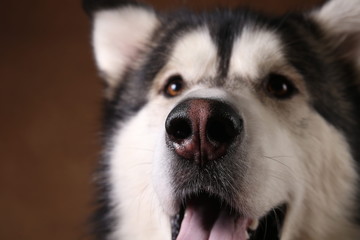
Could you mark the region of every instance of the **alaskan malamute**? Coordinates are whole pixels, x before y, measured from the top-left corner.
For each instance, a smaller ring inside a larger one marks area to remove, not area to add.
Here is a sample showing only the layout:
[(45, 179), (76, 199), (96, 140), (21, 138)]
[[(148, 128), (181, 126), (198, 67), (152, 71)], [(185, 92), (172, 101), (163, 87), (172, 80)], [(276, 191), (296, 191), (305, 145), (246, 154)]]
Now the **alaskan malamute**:
[(98, 239), (119, 240), (274, 240), (360, 240), (360, 198), (359, 177), (360, 155), (360, 97), (359, 93), (360, 45), (360, 0), (333, 0), (316, 9), (306, 12), (289, 14), (279, 17), (270, 17), (244, 9), (226, 10), (198, 13), (183, 10), (166, 14), (157, 12), (145, 5), (131, 1), (101, 0), (85, 0), (84, 5), (93, 22), (93, 44), (97, 65), (106, 83), (104, 115), (104, 156), (97, 178), (99, 188), (99, 206), (95, 230)]

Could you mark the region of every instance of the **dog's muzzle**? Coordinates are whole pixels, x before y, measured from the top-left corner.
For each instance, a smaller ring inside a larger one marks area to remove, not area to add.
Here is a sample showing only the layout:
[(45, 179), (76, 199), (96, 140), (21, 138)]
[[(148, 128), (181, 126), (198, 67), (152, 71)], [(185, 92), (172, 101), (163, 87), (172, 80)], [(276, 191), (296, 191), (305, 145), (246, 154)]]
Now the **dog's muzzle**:
[[(219, 234), (220, 230), (213, 229), (221, 229), (220, 225), (224, 224), (231, 226), (233, 221), (237, 221), (239, 217), (232, 214), (231, 206), (222, 208), (222, 199), (227, 199), (223, 194), (228, 187), (220, 183), (213, 189), (207, 186), (212, 185), (220, 179), (219, 169), (223, 168), (225, 160), (231, 151), (239, 141), (240, 136), (243, 129), (243, 122), (239, 114), (227, 103), (218, 100), (199, 98), (194, 98), (185, 100), (177, 105), (170, 113), (167, 118), (165, 123), (166, 131), (166, 143), (168, 147), (173, 153), (175, 157), (173, 166), (174, 176), (173, 187), (178, 190), (177, 199), (182, 203), (179, 220), (173, 222), (173, 239), (189, 240), (189, 238), (200, 239), (207, 235)], [(228, 227), (224, 228), (228, 234), (233, 234), (234, 229), (245, 229), (249, 223), (248, 219), (242, 219), (237, 225), (240, 227)], [(245, 239), (245, 230), (243, 230), (240, 239)], [(188, 217), (184, 217), (184, 213)]]
[[(219, 99), (197, 98), (188, 98), (177, 104), (169, 114), (165, 122), (166, 134), (165, 138), (167, 149), (170, 153), (168, 159), (170, 167), (169, 171), (171, 178), (170, 182), (173, 192), (174, 206), (178, 213), (172, 216), (171, 226), (173, 240), (211, 239), (216, 240), (230, 240), (235, 238), (241, 240), (278, 239), (283, 214), (271, 209), (264, 218), (267, 228), (258, 228), (259, 219), (251, 217), (244, 212), (244, 206), (239, 205), (238, 194), (244, 193), (243, 189), (248, 187), (245, 179), (248, 163), (246, 152), (242, 150), (245, 146), (245, 132), (244, 121), (242, 117), (230, 103)], [(265, 229), (273, 229), (269, 233)]]

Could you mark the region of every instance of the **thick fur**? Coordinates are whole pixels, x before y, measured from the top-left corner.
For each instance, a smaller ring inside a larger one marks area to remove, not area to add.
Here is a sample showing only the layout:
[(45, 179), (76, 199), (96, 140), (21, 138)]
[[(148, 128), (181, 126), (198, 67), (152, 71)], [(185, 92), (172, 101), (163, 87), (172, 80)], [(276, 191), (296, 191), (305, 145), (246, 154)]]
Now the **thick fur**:
[[(160, 14), (146, 6), (128, 1), (83, 1), (93, 21), (93, 44), (97, 65), (107, 84), (104, 119), (104, 156), (98, 176), (100, 206), (97, 215), (97, 224), (95, 228), (98, 239), (167, 240), (171, 239), (170, 217), (178, 211), (179, 186), (183, 186), (182, 190), (187, 191), (189, 184), (200, 190), (204, 184), (190, 174), (192, 170), (175, 163), (176, 156), (166, 147), (164, 120), (178, 102), (194, 97), (216, 99), (231, 103), (242, 116), (246, 133), (243, 144), (239, 145), (234, 153), (219, 165), (208, 169), (220, 179), (227, 179), (222, 183), (213, 183), (208, 178), (209, 191), (226, 191), (230, 201), (236, 204), (241, 212), (254, 218), (260, 218), (279, 204), (286, 203), (288, 208), (280, 240), (310, 239), (315, 240), (360, 239), (359, 178), (360, 156), (360, 96), (359, 91), (360, 37), (360, 0), (332, 0), (317, 9), (303, 13), (288, 14), (282, 17), (270, 17), (246, 10), (221, 10), (200, 14), (184, 11), (168, 14)], [(296, 87), (298, 91), (292, 98), (280, 100), (268, 95), (264, 89), (266, 80), (273, 72), (287, 77)], [(180, 96), (170, 98), (162, 93), (170, 76), (181, 75), (185, 82), (185, 88)], [(188, 183), (178, 176), (187, 176)]]

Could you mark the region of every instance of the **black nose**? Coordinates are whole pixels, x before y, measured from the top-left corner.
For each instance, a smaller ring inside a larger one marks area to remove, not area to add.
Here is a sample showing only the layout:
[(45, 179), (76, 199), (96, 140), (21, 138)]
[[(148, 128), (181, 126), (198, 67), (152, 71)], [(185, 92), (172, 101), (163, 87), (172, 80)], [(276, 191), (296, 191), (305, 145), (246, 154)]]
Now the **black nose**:
[(219, 159), (227, 153), (230, 147), (238, 139), (243, 127), (243, 123), (241, 118), (233, 108), (228, 104), (217, 100), (207, 99), (189, 99), (180, 103), (171, 111), (166, 120), (165, 125), (168, 143), (173, 147), (177, 155), (185, 159), (190, 160), (202, 165), (209, 161), (213, 161)]

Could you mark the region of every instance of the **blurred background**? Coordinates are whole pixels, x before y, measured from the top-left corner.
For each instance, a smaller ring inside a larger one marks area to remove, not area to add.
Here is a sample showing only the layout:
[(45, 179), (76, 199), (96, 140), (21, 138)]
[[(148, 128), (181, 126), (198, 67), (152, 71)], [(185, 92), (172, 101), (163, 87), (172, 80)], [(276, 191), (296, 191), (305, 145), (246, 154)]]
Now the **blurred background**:
[[(4, 1), (0, 1), (0, 184), (0, 240), (73, 240), (91, 239), (87, 220), (92, 210), (93, 189), (92, 184), (92, 175), (100, 152), (99, 141), (100, 117), (102, 86), (94, 65), (90, 42), (90, 26), (87, 18), (82, 10), (80, 0), (49, 1), (45, 0), (19, 1)], [(322, 1), (319, 0), (150, 0), (145, 1), (160, 10), (168, 10), (181, 6), (194, 9), (209, 9), (219, 6), (229, 7), (248, 6), (269, 13), (280, 14), (287, 10), (299, 10), (309, 8)]]

